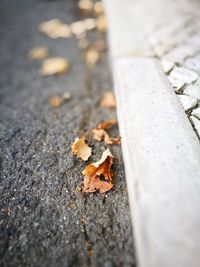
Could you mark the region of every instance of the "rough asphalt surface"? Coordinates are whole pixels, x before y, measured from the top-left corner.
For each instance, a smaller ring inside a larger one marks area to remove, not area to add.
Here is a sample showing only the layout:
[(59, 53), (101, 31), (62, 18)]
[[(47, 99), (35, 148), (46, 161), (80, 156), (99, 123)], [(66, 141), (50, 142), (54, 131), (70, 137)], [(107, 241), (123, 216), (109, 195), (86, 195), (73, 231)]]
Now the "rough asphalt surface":
[[(102, 120), (115, 117), (115, 112), (108, 111), (100, 108), (98, 104), (104, 91), (111, 89), (110, 74), (108, 70), (107, 55), (103, 55), (99, 64), (92, 70), (87, 69), (82, 60), (82, 55), (75, 38), (54, 40), (43, 35), (36, 30), (39, 23), (56, 17), (68, 23), (78, 20), (80, 16), (76, 6), (76, 1), (68, 0), (49, 1), (41, 0), (5, 0), (0, 2), (0, 56), (0, 151), (1, 155), (0, 162), (1, 169), (0, 192), (0, 266), (56, 266), (60, 267), (77, 266), (85, 267), (90, 266), (100, 266), (107, 267), (120, 266), (129, 267), (134, 265), (132, 234), (126, 185), (120, 146), (110, 148), (115, 157), (114, 166), (114, 189), (105, 194), (94, 193), (83, 196), (78, 188), (82, 186), (83, 179), (81, 172), (86, 164), (74, 157), (71, 152), (70, 146), (74, 139), (85, 130), (95, 126)], [(28, 60), (27, 53), (36, 45), (44, 45), (48, 47), (52, 56), (61, 56), (69, 58), (72, 67), (70, 73), (64, 76), (43, 78), (39, 76), (38, 71), (40, 63)], [(72, 97), (70, 101), (55, 109), (49, 106), (48, 97), (57, 93), (62, 93), (70, 90)], [(98, 144), (91, 139), (90, 144), (95, 148), (91, 161), (98, 160), (105, 149), (104, 144)]]

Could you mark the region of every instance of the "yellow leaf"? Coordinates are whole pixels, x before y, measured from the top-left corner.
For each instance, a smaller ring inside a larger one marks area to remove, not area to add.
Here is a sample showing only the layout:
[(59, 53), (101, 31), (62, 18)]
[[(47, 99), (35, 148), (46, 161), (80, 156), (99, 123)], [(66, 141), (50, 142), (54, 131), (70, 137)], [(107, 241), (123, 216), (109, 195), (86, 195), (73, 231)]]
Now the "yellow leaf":
[(49, 58), (43, 61), (42, 64), (40, 71), (40, 74), (43, 76), (48, 76), (52, 75), (63, 74), (67, 72), (68, 72), (69, 68), (69, 61), (67, 59), (63, 58), (56, 57), (54, 58)]
[(81, 137), (83, 138), (79, 138), (77, 137), (72, 145), (72, 150), (73, 154), (85, 161), (87, 161), (91, 155), (92, 154), (92, 150), (85, 142), (85, 136)]
[(39, 46), (34, 48), (29, 52), (29, 58), (32, 60), (41, 60), (47, 57), (48, 55), (48, 51), (46, 47), (43, 46)]

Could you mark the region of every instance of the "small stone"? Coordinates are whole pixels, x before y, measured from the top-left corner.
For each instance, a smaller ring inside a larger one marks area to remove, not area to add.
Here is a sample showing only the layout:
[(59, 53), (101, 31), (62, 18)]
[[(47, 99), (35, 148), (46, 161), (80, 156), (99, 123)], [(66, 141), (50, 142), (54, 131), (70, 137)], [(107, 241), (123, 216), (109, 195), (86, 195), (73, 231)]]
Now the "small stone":
[(71, 93), (69, 92), (65, 92), (63, 95), (63, 99), (66, 101), (70, 99), (71, 97)]
[(178, 97), (185, 111), (187, 111), (193, 108), (197, 105), (197, 99), (194, 98), (189, 96), (183, 95), (178, 95)]
[(189, 69), (199, 72), (200, 72), (200, 57), (198, 56), (199, 57), (191, 58), (187, 59), (184, 65), (186, 67)]
[(179, 80), (177, 80), (170, 76), (168, 76), (168, 78), (170, 82), (171, 83), (173, 88), (175, 92), (179, 92), (183, 87), (185, 84), (185, 83)]
[(173, 66), (174, 68), (174, 63), (171, 61), (167, 61), (163, 60), (162, 59), (161, 64), (163, 68), (165, 73), (167, 73), (172, 70)]
[(190, 119), (193, 125), (193, 126), (195, 129), (199, 137), (200, 137), (200, 120), (199, 120), (195, 117), (194, 116), (190, 116)]
[(185, 45), (181, 45), (183, 46), (179, 46), (175, 48), (165, 55), (163, 58), (165, 60), (173, 61), (175, 63), (181, 63), (181, 65), (188, 56), (192, 56), (194, 53), (194, 52), (191, 46)]
[(198, 107), (198, 108), (193, 110), (191, 114), (200, 120), (200, 107)]
[(187, 86), (185, 90), (184, 89), (184, 94), (195, 98), (199, 101), (200, 101), (200, 86), (194, 84), (190, 84), (192, 85)]
[(189, 84), (197, 80), (198, 78), (198, 74), (193, 71), (186, 68), (180, 67), (175, 67), (170, 74), (170, 76), (174, 78), (175, 79), (182, 81), (185, 83)]

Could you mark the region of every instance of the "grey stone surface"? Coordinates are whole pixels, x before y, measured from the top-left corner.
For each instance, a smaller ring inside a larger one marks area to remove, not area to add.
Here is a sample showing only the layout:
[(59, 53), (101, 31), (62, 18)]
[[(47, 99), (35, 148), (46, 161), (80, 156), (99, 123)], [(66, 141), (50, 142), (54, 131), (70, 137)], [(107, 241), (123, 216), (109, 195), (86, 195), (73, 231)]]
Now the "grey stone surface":
[(191, 70), (181, 67), (175, 67), (170, 74), (170, 76), (185, 83), (189, 84), (197, 80), (198, 78), (198, 74)]
[(178, 97), (185, 111), (187, 111), (193, 108), (197, 105), (197, 100), (196, 98), (184, 95), (178, 95)]
[(200, 120), (193, 116), (190, 116), (190, 120), (191, 120), (195, 130), (196, 130), (196, 132), (200, 139)]
[(200, 107), (199, 107), (195, 109), (194, 109), (191, 114), (196, 117), (200, 120)]
[(186, 94), (186, 95), (196, 98), (199, 102), (200, 100), (200, 86), (193, 84), (192, 84), (188, 86), (184, 89), (184, 94)]
[[(82, 184), (83, 179), (81, 172), (86, 164), (72, 156), (70, 146), (76, 136), (80, 136), (83, 131), (95, 126), (102, 120), (116, 116), (114, 112), (101, 109), (98, 104), (104, 92), (112, 88), (107, 62), (107, 55), (103, 54), (99, 65), (91, 71), (85, 67), (82, 61), (82, 56), (75, 38), (54, 40), (48, 38), (37, 31), (38, 24), (46, 20), (57, 17), (63, 21), (69, 23), (80, 19), (80, 15), (76, 7), (76, 1), (69, 0), (49, 1), (21, 0), (17, 1), (0, 1), (0, 26), (1, 36), (0, 49), (1, 53), (0, 62), (0, 116), (0, 165), (1, 170), (0, 183), (0, 266), (12, 267), (75, 266), (87, 267), (92, 266), (102, 266), (111, 259), (115, 266), (121, 266), (128, 255), (133, 265), (133, 243), (126, 184), (120, 146), (110, 148), (115, 157), (114, 164), (114, 187), (112, 191), (102, 195), (97, 193), (83, 196), (78, 189)], [(41, 78), (38, 73), (40, 62), (32, 62), (27, 59), (27, 53), (36, 45), (46, 45), (51, 55), (67, 57), (71, 62), (71, 69), (69, 74), (64, 76)], [(70, 100), (56, 109), (49, 106), (48, 97), (57, 93), (64, 94), (68, 90), (72, 96)], [(94, 152), (91, 161), (99, 159), (106, 146), (99, 144), (90, 139)], [(88, 246), (93, 252), (92, 257), (88, 256)], [(93, 33), (90, 38), (95, 40), (97, 34)]]

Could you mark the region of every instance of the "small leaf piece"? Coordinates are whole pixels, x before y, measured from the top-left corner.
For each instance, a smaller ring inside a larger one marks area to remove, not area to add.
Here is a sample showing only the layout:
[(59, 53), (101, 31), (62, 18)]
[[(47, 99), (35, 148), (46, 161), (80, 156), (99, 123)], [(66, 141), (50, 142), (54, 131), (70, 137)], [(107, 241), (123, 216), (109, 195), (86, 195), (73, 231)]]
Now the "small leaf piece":
[(42, 62), (42, 66), (39, 72), (42, 76), (49, 76), (53, 75), (62, 74), (66, 73), (69, 69), (69, 61), (67, 59), (58, 57), (53, 57), (55, 58), (50, 58), (46, 59)]
[(77, 137), (72, 145), (72, 150), (73, 154), (85, 161), (87, 161), (91, 155), (92, 154), (92, 150), (85, 142), (86, 137), (84, 136), (81, 138), (79, 138)]
[(85, 61), (87, 66), (90, 67), (94, 67), (94, 66), (98, 61), (100, 59), (100, 55), (98, 51), (94, 48), (90, 48), (86, 51), (85, 56)]
[(110, 120), (106, 121), (105, 121), (99, 124), (96, 128), (92, 130), (93, 132), (93, 138), (98, 141), (105, 141), (106, 144), (111, 145), (117, 145), (121, 144), (121, 138), (119, 137), (114, 137), (114, 138), (109, 136), (109, 135), (105, 129), (111, 128), (113, 126), (117, 124), (117, 120), (113, 119)]
[(47, 57), (48, 55), (48, 51), (46, 47), (43, 46), (39, 46), (34, 48), (29, 52), (29, 58), (32, 60), (41, 60)]
[(59, 107), (63, 102), (63, 101), (62, 97), (58, 95), (54, 95), (54, 96), (49, 97), (48, 102), (49, 100), (49, 104), (53, 107)]
[(71, 37), (71, 32), (70, 27), (66, 24), (62, 23), (59, 19), (51, 19), (51, 20), (41, 23), (40, 23), (38, 28), (40, 32), (44, 33), (45, 34), (49, 37), (54, 39), (59, 38), (67, 38)]
[[(84, 176), (84, 185), (83, 192), (95, 192), (99, 190), (101, 194), (109, 190), (113, 187), (112, 180), (113, 173), (111, 171), (111, 167), (113, 163), (113, 158), (114, 158), (109, 149), (107, 149), (103, 154), (101, 159), (95, 163), (90, 164), (86, 167), (82, 173)], [(102, 177), (103, 178), (105, 179), (103, 181)]]
[(110, 91), (108, 91), (104, 94), (103, 98), (100, 103), (100, 106), (104, 108), (116, 108), (116, 103), (114, 94)]

